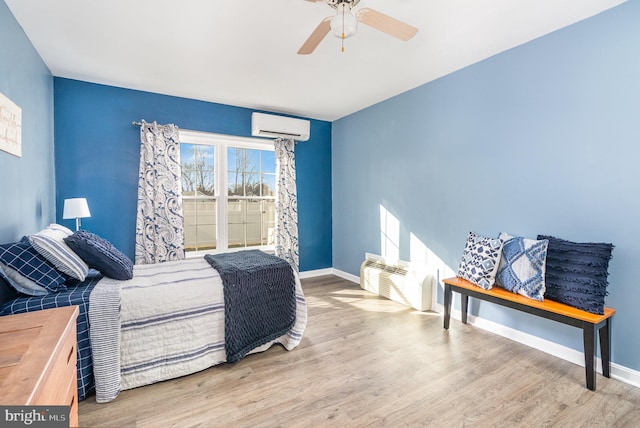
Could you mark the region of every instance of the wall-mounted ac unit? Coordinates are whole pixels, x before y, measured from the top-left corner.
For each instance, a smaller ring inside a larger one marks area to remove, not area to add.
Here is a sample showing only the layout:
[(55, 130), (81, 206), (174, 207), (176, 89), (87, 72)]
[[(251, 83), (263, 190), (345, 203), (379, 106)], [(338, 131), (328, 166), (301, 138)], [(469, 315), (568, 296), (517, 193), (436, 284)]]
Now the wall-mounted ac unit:
[(360, 273), (360, 285), (363, 289), (411, 307), (421, 311), (431, 310), (433, 302), (432, 296), (434, 279), (424, 266), (415, 265), (401, 261), (388, 261), (379, 256), (369, 254), (361, 266)]
[(252, 136), (275, 138), (290, 138), (299, 141), (308, 141), (310, 134), (310, 121), (306, 120), (254, 112), (252, 115)]

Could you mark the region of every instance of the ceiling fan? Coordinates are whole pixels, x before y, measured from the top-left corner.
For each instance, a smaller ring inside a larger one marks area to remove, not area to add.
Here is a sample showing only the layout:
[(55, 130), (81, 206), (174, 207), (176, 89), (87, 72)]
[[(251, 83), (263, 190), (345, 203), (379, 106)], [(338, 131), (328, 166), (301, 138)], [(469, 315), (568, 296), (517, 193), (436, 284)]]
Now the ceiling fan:
[(332, 31), (334, 35), (342, 39), (343, 43), (342, 50), (344, 53), (344, 39), (355, 34), (357, 27), (357, 23), (361, 22), (387, 34), (404, 41), (411, 39), (417, 33), (418, 28), (377, 11), (369, 8), (361, 8), (352, 15), (352, 8), (358, 4), (361, 0), (305, 0), (316, 3), (325, 3), (336, 10), (336, 15), (324, 18), (301, 47), (297, 53), (301, 55), (311, 54), (328, 33)]

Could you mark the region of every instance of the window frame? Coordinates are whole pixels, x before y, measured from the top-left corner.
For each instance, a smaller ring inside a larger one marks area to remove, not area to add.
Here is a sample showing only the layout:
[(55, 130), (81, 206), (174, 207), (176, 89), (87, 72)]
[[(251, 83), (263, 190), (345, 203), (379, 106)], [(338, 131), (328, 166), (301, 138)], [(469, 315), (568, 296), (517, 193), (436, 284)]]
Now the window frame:
[[(206, 254), (240, 251), (248, 249), (258, 249), (271, 252), (275, 250), (275, 245), (268, 245), (232, 248), (228, 248), (228, 202), (229, 198), (228, 191), (228, 148), (241, 148), (257, 150), (275, 151), (273, 140), (229, 135), (189, 130), (179, 130), (179, 136), (180, 144), (184, 143), (188, 144), (209, 145), (214, 147), (214, 182), (215, 195), (212, 199), (216, 200), (216, 250), (185, 251), (185, 258), (192, 258), (200, 257)], [(271, 197), (258, 196), (260, 197), (232, 197), (232, 199), (258, 199), (271, 200)], [(275, 190), (273, 200), (275, 201)]]

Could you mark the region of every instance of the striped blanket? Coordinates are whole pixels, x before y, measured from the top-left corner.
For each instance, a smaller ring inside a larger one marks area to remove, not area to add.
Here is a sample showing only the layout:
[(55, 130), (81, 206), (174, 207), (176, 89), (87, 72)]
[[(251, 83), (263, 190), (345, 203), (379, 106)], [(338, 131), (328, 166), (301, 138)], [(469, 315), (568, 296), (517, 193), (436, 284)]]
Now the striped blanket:
[[(193, 373), (226, 361), (224, 315), (224, 296), (220, 275), (202, 258), (150, 265), (135, 265), (133, 280), (120, 281), (103, 278), (92, 292), (89, 312), (91, 344), (93, 351), (97, 402), (106, 402), (114, 399), (120, 391)], [(275, 343), (280, 343), (289, 351), (299, 344), (306, 325), (306, 304), (299, 279), (296, 274), (296, 321), (292, 328), (282, 336), (252, 351), (262, 352)]]

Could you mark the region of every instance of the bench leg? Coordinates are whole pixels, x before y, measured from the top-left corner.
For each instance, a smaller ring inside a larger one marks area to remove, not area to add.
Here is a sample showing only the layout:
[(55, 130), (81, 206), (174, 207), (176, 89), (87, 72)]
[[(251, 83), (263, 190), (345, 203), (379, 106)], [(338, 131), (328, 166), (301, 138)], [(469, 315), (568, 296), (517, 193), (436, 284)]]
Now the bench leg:
[(450, 321), (451, 310), (452, 292), (451, 288), (449, 284), (445, 284), (444, 291), (444, 329), (449, 329)]
[(585, 361), (586, 380), (587, 388), (590, 390), (595, 391), (596, 387), (595, 357), (595, 333), (596, 329), (594, 324), (584, 323), (583, 328), (583, 337)]
[(469, 297), (468, 295), (464, 294), (461, 293), (461, 319), (463, 324), (467, 324), (468, 305)]
[(600, 348), (602, 367), (602, 372), (604, 377), (610, 378), (610, 341), (611, 327), (610, 323), (612, 318), (608, 318), (605, 323), (606, 324), (599, 329), (599, 334)]

